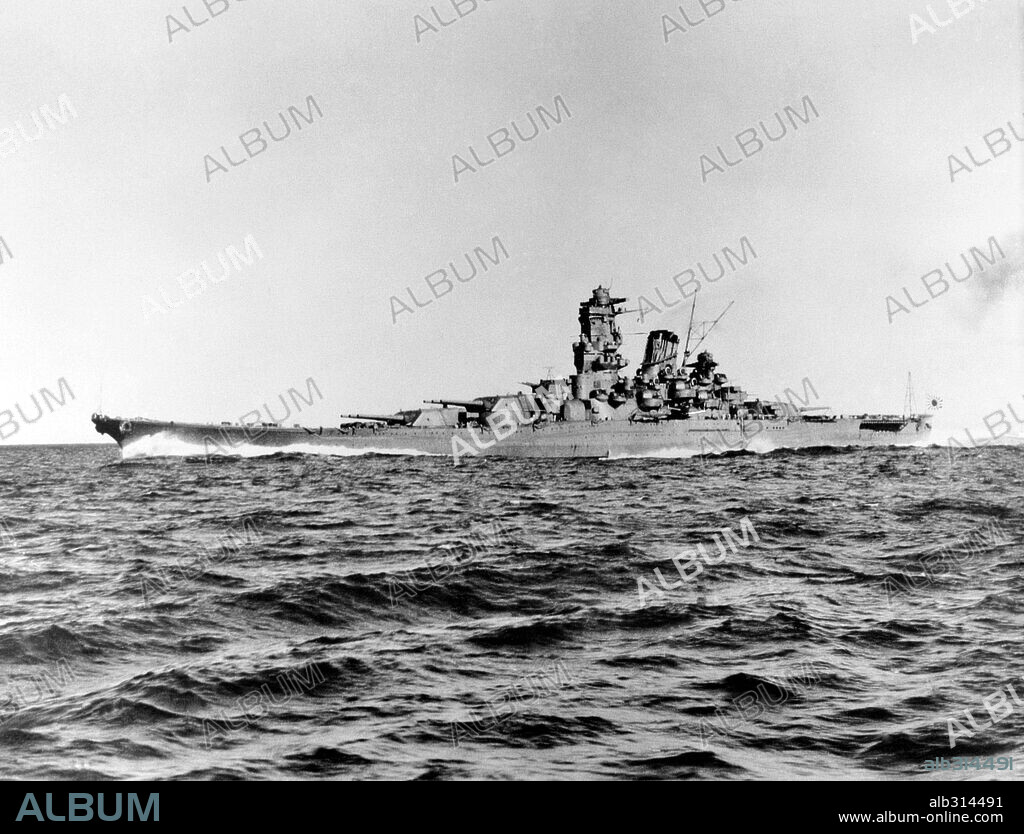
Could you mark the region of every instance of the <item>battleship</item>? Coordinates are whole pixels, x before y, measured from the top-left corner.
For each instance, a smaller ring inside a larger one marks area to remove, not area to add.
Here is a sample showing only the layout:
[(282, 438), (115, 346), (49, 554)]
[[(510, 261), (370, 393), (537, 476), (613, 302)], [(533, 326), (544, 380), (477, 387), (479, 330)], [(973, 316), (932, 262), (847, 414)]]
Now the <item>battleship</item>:
[(694, 334), (693, 307), (681, 352), (679, 335), (663, 329), (649, 331), (642, 361), (634, 374), (623, 373), (629, 362), (622, 356), (623, 335), (616, 319), (625, 313), (626, 298), (612, 297), (608, 288), (598, 286), (579, 308), (580, 337), (573, 344), (575, 374), (521, 384), (530, 391), (486, 396), (469, 400), (439, 399), (425, 402), (423, 407), (386, 414), (342, 414), (338, 426), (287, 426), (271, 422), (204, 424), (92, 415), (96, 430), (114, 439), (125, 453), (142, 440), (177, 441), (175, 448), (194, 449), (195, 455), (238, 455), (242, 449), (349, 454), (426, 454), (452, 457), (456, 463), (472, 455), (518, 458), (620, 458), (654, 456), (687, 456), (790, 448), (917, 445), (926, 443), (931, 429), (929, 413), (834, 415), (827, 408), (753, 398), (721, 372), (711, 352), (699, 349), (725, 314), (713, 321), (698, 340)]

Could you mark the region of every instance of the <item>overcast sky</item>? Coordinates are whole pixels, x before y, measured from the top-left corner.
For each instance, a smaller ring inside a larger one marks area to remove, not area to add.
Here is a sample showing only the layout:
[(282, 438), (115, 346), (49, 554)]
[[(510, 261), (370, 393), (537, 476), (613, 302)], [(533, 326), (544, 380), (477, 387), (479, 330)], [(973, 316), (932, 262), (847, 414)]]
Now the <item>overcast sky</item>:
[[(1024, 190), (1024, 136), (1022, 5), (1018, 0), (992, 0), (954, 18), (945, 1), (908, 0), (790, 0), (730, 2), (708, 19), (696, 0), (680, 3), (507, 0), (464, 2), (461, 20), (445, 2), (372, 2), (215, 2), (212, 20), (200, 0), (165, 2), (0, 2), (0, 408), (35, 413), (31, 396), (65, 378), (76, 398), (32, 425), (22, 424), (3, 444), (99, 440), (88, 418), (92, 411), (178, 420), (231, 420), (313, 377), (324, 399), (297, 420), (333, 426), (342, 411), (390, 411), (434, 396), (467, 397), (514, 390), (518, 381), (571, 371), (578, 303), (600, 282), (624, 297), (678, 300), (671, 277), (747, 237), (758, 258), (697, 293), (699, 319), (736, 303), (708, 344), (726, 372), (753, 394), (770, 397), (809, 376), (824, 402), (840, 411), (901, 411), (907, 372), (913, 372), (920, 404), (927, 392), (944, 397), (941, 425), (953, 432), (1012, 400), (1024, 415), (1024, 278), (1021, 273)], [(949, 262), (963, 274), (962, 253), (996, 236), (1006, 260), (931, 300), (920, 276)], [(497, 236), (509, 257), (435, 300), (423, 279)], [(176, 277), (205, 261), (220, 278), (219, 254), (249, 237), (260, 249), (220, 282), (184, 299)], [(806, 95), (819, 113), (745, 160), (734, 137), (762, 120), (775, 135), (786, 105), (804, 113)], [(495, 159), (486, 136), (515, 123), (528, 134), (538, 105), (554, 115), (558, 96), (569, 112)], [(281, 135), (283, 111), (292, 134), (247, 158), (238, 136), (266, 121)], [(623, 323), (623, 330), (685, 329), (687, 304)], [(981, 136), (1002, 127), (1010, 143), (990, 153)], [(411, 305), (407, 288), (426, 306), (393, 316), (392, 295)], [(922, 306), (888, 316), (887, 295), (909, 306), (903, 288)], [(644, 337), (631, 334), (626, 347), (635, 369)], [(454, 154), (477, 168), (452, 175)], [(702, 153), (722, 167), (702, 176)], [(950, 154), (966, 163), (951, 183)]]

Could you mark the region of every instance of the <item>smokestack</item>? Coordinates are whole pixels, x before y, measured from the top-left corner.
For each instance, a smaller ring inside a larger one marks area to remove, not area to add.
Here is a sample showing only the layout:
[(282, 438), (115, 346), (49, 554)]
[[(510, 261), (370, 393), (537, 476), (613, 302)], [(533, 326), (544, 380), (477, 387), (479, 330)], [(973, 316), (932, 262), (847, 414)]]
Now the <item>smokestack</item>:
[(658, 330), (649, 332), (643, 362), (643, 378), (648, 379), (655, 379), (663, 367), (674, 373), (676, 366), (676, 359), (678, 352), (679, 337), (673, 332), (665, 330)]

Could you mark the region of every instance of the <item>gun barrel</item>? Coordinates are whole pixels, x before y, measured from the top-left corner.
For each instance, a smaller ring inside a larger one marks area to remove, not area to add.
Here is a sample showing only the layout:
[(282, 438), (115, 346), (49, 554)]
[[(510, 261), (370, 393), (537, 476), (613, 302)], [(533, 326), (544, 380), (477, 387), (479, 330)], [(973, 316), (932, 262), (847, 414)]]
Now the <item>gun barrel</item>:
[(427, 403), (450, 407), (458, 407), (463, 408), (468, 411), (484, 412), (488, 408), (482, 403), (475, 401), (447, 400), (428, 400)]
[(397, 424), (406, 422), (406, 419), (400, 415), (378, 415), (356, 414), (344, 414), (340, 415), (343, 419), (370, 420), (380, 422), (393, 423)]

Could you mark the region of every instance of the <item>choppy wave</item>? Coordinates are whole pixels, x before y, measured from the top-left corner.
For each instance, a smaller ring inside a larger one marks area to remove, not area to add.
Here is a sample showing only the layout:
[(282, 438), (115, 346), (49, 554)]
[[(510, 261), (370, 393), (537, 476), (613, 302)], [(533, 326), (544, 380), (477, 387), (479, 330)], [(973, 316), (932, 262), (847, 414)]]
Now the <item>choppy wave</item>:
[[(1024, 708), (991, 725), (983, 702), (997, 691), (1024, 693), (1024, 648), (1018, 634), (1024, 588), (1024, 499), (1020, 448), (995, 445), (950, 457), (945, 448), (776, 449), (706, 456), (703, 465), (679, 465), (684, 449), (645, 459), (507, 461), (483, 458), (455, 468), (445, 457), (384, 455), (386, 450), (248, 449), (215, 465), (179, 465), (204, 450), (163, 445), (130, 446), (125, 467), (112, 447), (16, 450), (0, 458), (0, 478), (10, 485), (0, 515), (0, 729), (2, 776), (46, 779), (457, 778), (978, 778), (972, 773), (924, 773), (923, 760), (940, 756), (1019, 757)], [(951, 719), (967, 729), (949, 746)], [(988, 773), (988, 778), (1020, 778), (1018, 770)]]

